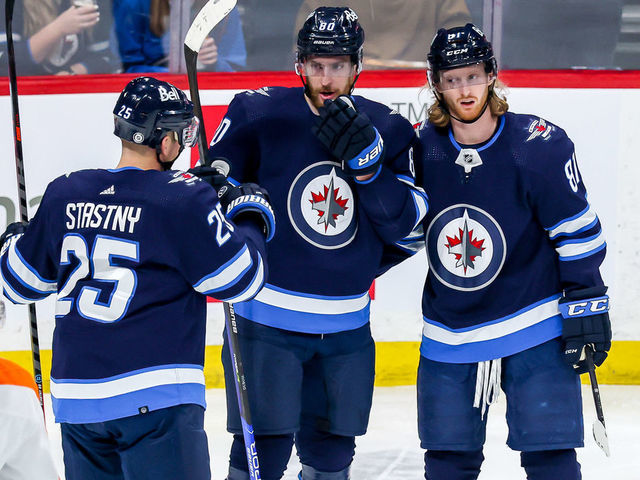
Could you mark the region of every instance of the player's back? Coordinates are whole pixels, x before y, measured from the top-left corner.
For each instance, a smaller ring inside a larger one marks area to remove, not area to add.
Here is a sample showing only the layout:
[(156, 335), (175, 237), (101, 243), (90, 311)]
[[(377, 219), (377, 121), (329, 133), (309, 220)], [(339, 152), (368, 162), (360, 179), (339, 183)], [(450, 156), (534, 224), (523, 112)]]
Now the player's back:
[[(259, 289), (264, 276), (262, 261), (240, 238), (222, 230), (223, 219), (216, 223), (216, 211), (222, 217), (214, 190), (194, 176), (184, 173), (125, 168), (116, 170), (84, 170), (56, 179), (49, 185), (38, 210), (27, 231), (2, 258), (7, 296), (18, 303), (36, 300), (57, 291), (56, 324), (53, 341), (52, 392), (57, 421), (102, 421), (138, 413), (136, 405), (161, 407), (187, 402), (204, 404), (204, 379), (202, 373), (205, 334), (206, 298), (213, 288), (217, 297), (226, 299), (236, 291)], [(101, 406), (85, 404), (81, 409), (70, 400), (96, 398), (93, 390), (102, 388), (104, 398), (129, 393), (137, 397), (131, 402), (112, 400)], [(230, 273), (236, 260), (244, 262), (242, 273)], [(154, 391), (141, 394), (138, 390), (147, 386)]]

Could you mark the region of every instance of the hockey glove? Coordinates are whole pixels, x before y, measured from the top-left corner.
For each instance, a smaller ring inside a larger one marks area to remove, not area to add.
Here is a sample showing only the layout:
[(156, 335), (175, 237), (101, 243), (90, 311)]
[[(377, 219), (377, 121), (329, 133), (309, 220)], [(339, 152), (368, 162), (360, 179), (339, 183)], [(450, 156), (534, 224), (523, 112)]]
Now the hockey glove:
[(381, 169), (384, 156), (384, 145), (383, 140), (378, 131), (372, 124), (367, 116), (356, 111), (353, 101), (350, 97), (344, 95), (339, 97), (335, 101), (327, 100), (324, 107), (319, 109), (319, 116), (312, 131), (320, 141), (338, 159), (342, 161), (342, 168), (347, 175), (357, 177), (374, 174), (372, 178), (366, 180), (367, 183), (377, 176)]
[(271, 240), (275, 233), (275, 216), (271, 206), (269, 196), (266, 190), (254, 183), (248, 183), (235, 186), (228, 183), (222, 186), (218, 192), (219, 200), (227, 218), (232, 219), (248, 218), (261, 225), (267, 242)]
[(591, 344), (594, 350), (593, 359), (595, 365), (600, 366), (606, 358), (611, 345), (612, 336), (609, 315), (609, 298), (606, 294), (607, 287), (601, 286), (565, 292), (564, 297), (560, 299), (559, 304), (560, 312), (563, 318), (563, 327), (562, 338), (564, 342), (564, 357), (566, 362), (574, 367), (575, 371), (580, 374), (587, 371), (585, 360), (585, 346)]
[(186, 171), (208, 183), (218, 192), (222, 186), (228, 183), (227, 178), (230, 169), (228, 160), (222, 157), (216, 157), (213, 161), (210, 166), (196, 166)]
[(4, 254), (5, 246), (5, 241), (8, 245), (8, 242), (11, 237), (24, 233), (26, 230), (29, 222), (15, 222), (8, 225), (4, 233), (0, 237), (0, 251)]

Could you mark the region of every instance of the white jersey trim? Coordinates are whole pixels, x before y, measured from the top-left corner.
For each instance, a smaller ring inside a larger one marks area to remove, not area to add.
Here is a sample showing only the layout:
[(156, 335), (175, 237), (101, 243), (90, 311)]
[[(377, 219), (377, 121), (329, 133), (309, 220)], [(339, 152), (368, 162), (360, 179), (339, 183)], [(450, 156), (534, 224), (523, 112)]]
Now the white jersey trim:
[(229, 298), (227, 301), (232, 303), (245, 301), (249, 300), (255, 296), (257, 292), (261, 289), (264, 283), (265, 278), (264, 273), (264, 265), (261, 257), (259, 255), (258, 259), (259, 263), (258, 265), (257, 272), (250, 286), (244, 291), (239, 294), (235, 297)]
[(449, 345), (460, 345), (497, 339), (527, 328), (555, 315), (559, 314), (558, 300), (557, 298), (538, 305), (521, 313), (501, 319), (489, 325), (480, 326), (463, 331), (449, 330), (423, 320), (423, 335), (432, 340)]
[(561, 234), (572, 234), (589, 225), (595, 223), (597, 216), (594, 210), (589, 205), (586, 210), (584, 210), (575, 216), (564, 220), (552, 227), (548, 229), (549, 237), (552, 239)]
[(210, 275), (200, 280), (193, 288), (200, 293), (207, 293), (212, 292), (226, 288), (237, 281), (242, 275), (252, 264), (250, 252), (246, 244), (239, 254), (232, 260)]
[(37, 273), (34, 268), (30, 266), (27, 262), (23, 260), (20, 254), (17, 250), (16, 243), (17, 239), (11, 242), (8, 249), (8, 255), (7, 259), (8, 265), (18, 279), (20, 279), (25, 285), (39, 293), (45, 294), (57, 291), (57, 281), (47, 280), (40, 277)]
[(600, 233), (596, 236), (582, 241), (577, 241), (567, 242), (556, 248), (556, 250), (561, 260), (579, 256), (583, 256), (588, 253), (599, 249), (605, 242), (604, 236)]
[(368, 291), (355, 297), (326, 297), (322, 298), (317, 296), (303, 296), (274, 289), (267, 285), (256, 295), (255, 300), (268, 305), (284, 309), (305, 313), (322, 314), (331, 315), (358, 312), (365, 308), (369, 304), (370, 300)]
[(101, 399), (108, 398), (162, 385), (195, 383), (205, 385), (204, 371), (200, 368), (163, 368), (130, 375), (112, 380), (97, 379), (93, 380), (80, 380), (76, 382), (72, 380), (58, 382), (52, 378), (50, 387), (52, 396), (58, 399)]

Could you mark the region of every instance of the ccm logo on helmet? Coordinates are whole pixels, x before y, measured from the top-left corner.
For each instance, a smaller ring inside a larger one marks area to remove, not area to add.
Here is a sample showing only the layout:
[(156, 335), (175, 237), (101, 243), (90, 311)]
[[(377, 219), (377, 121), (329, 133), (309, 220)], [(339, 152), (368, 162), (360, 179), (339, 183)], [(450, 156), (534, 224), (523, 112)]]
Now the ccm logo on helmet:
[(468, 48), (464, 48), (462, 49), (457, 49), (452, 51), (448, 51), (446, 52), (446, 56), (456, 55), (464, 53), (467, 53), (469, 49)]
[(358, 166), (362, 166), (365, 165), (376, 158), (382, 151), (383, 147), (383, 140), (381, 136), (379, 141), (375, 147), (367, 153), (364, 157), (360, 157), (358, 160)]
[(178, 93), (174, 86), (169, 91), (162, 86), (158, 86), (158, 91), (160, 95), (160, 100), (163, 101), (173, 100), (174, 101), (180, 100)]

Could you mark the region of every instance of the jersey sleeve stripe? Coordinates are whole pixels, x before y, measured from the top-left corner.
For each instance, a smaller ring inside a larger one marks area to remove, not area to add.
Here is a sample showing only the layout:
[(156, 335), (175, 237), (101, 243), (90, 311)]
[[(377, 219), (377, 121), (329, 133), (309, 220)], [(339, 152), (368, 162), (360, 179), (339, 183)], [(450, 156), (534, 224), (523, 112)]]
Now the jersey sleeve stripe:
[(258, 267), (254, 276), (250, 284), (244, 291), (237, 295), (226, 300), (233, 303), (246, 301), (252, 299), (260, 290), (263, 287), (265, 279), (264, 265), (262, 260), (259, 256), (258, 261)]
[(251, 267), (253, 262), (248, 247), (245, 245), (233, 258), (213, 273), (204, 277), (195, 284), (193, 288), (197, 291), (204, 294), (209, 294), (224, 289), (229, 288), (240, 280), (247, 270)]
[(545, 229), (548, 230), (550, 239), (553, 239), (560, 235), (574, 234), (583, 229), (596, 222), (598, 217), (589, 204), (586, 209), (573, 216), (563, 220), (552, 227)]
[(38, 295), (47, 295), (57, 290), (57, 281), (44, 279), (29, 263), (24, 260), (17, 248), (16, 241), (10, 243), (7, 253), (7, 267), (14, 277), (18, 281), (26, 288), (33, 291)]
[(575, 257), (583, 258), (585, 256), (595, 253), (602, 248), (605, 244), (604, 236), (599, 232), (597, 235), (583, 239), (575, 240), (565, 242), (560, 246), (556, 247), (556, 250), (561, 260), (565, 261)]
[(561, 261), (570, 261), (579, 260), (583, 258), (588, 257), (597, 253), (606, 248), (606, 243), (603, 238), (602, 243), (590, 250), (585, 251), (582, 253), (576, 253), (572, 255), (568, 256), (560, 256), (559, 259)]
[(411, 192), (412, 196), (416, 209), (416, 220), (414, 224), (413, 229), (414, 229), (422, 222), (428, 211), (428, 200), (426, 194), (422, 191), (412, 189)]

